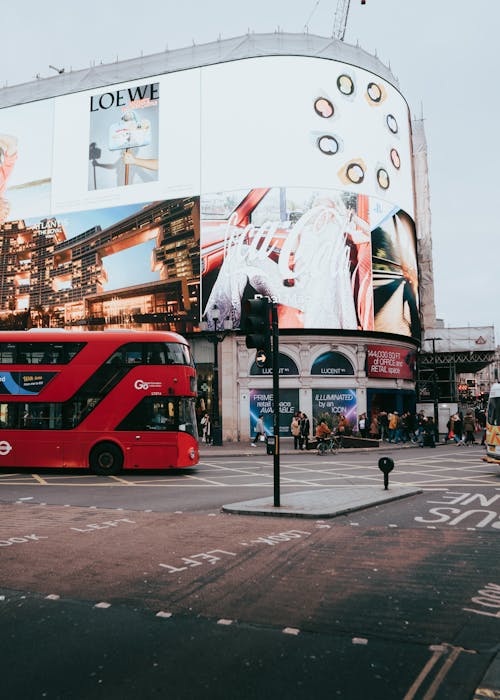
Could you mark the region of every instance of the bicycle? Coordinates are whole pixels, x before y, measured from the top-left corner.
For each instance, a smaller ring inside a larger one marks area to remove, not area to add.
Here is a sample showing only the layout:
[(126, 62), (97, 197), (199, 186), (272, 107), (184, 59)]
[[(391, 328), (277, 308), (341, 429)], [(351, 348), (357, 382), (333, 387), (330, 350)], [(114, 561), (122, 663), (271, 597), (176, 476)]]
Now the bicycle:
[(328, 437), (319, 439), (317, 447), (317, 455), (324, 455), (328, 452), (336, 454), (342, 446), (342, 437), (333, 435)]

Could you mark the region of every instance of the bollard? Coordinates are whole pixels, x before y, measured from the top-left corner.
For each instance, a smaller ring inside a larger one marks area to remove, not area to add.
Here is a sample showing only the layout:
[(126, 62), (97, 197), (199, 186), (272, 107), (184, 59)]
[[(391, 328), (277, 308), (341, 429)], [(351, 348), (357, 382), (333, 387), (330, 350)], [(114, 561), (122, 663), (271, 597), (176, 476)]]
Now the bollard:
[(384, 476), (384, 486), (385, 490), (388, 490), (389, 480), (389, 473), (393, 470), (394, 466), (394, 461), (390, 458), (384, 457), (378, 460), (378, 465), (379, 469), (383, 472)]

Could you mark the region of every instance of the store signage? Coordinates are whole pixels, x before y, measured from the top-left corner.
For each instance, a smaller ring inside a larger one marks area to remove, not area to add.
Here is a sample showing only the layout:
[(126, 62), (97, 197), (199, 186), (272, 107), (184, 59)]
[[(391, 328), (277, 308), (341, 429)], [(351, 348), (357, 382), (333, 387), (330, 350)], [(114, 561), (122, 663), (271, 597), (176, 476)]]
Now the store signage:
[[(279, 376), (298, 376), (299, 374), (298, 368), (295, 362), (288, 356), (282, 353), (279, 353)], [(258, 361), (255, 361), (252, 365), (250, 371), (250, 376), (272, 375), (272, 367), (258, 367)]]
[(353, 366), (346, 356), (340, 353), (333, 351), (328, 351), (319, 356), (314, 362), (311, 369), (311, 375), (316, 375), (329, 377), (344, 376), (352, 376), (355, 374)]
[(416, 351), (392, 346), (378, 345), (369, 345), (367, 349), (367, 376), (371, 377), (413, 380), (415, 375)]

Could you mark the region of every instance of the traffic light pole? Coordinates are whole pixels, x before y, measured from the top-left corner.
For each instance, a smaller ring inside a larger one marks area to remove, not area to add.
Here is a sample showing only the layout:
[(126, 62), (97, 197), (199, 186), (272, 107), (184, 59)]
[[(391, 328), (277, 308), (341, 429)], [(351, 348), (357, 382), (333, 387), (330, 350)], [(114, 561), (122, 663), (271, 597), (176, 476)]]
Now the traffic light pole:
[(273, 384), (273, 410), (274, 416), (273, 421), (275, 445), (273, 460), (274, 460), (274, 507), (280, 507), (280, 454), (279, 431), (279, 339), (278, 318), (277, 305), (274, 301), (271, 306), (272, 328), (272, 362)]

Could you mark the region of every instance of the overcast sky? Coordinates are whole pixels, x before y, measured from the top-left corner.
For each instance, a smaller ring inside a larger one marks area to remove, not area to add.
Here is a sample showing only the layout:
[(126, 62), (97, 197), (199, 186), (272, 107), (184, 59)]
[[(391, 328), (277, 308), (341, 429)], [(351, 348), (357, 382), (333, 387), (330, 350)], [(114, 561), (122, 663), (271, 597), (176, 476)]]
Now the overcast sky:
[[(429, 152), (436, 310), (447, 326), (495, 325), (496, 341), (500, 342), (500, 229), (499, 225), (500, 181), (497, 168), (500, 161), (500, 90), (498, 86), (500, 3), (490, 0), (365, 0), (352, 0), (344, 41), (359, 45), (391, 66), (414, 117), (424, 116)], [(2, 4), (2, 50), (0, 85), (32, 81), (38, 73), (43, 77), (55, 74), (48, 64), (67, 70), (86, 68), (92, 63), (109, 62), (189, 45), (256, 32), (302, 32), (307, 22), (310, 33), (325, 36), (332, 33), (337, 0), (253, 0), (249, 3), (236, 0), (151, 0), (147, 2), (121, 0), (117, 3), (89, 0), (78, 6), (67, 0), (22, 0)]]

